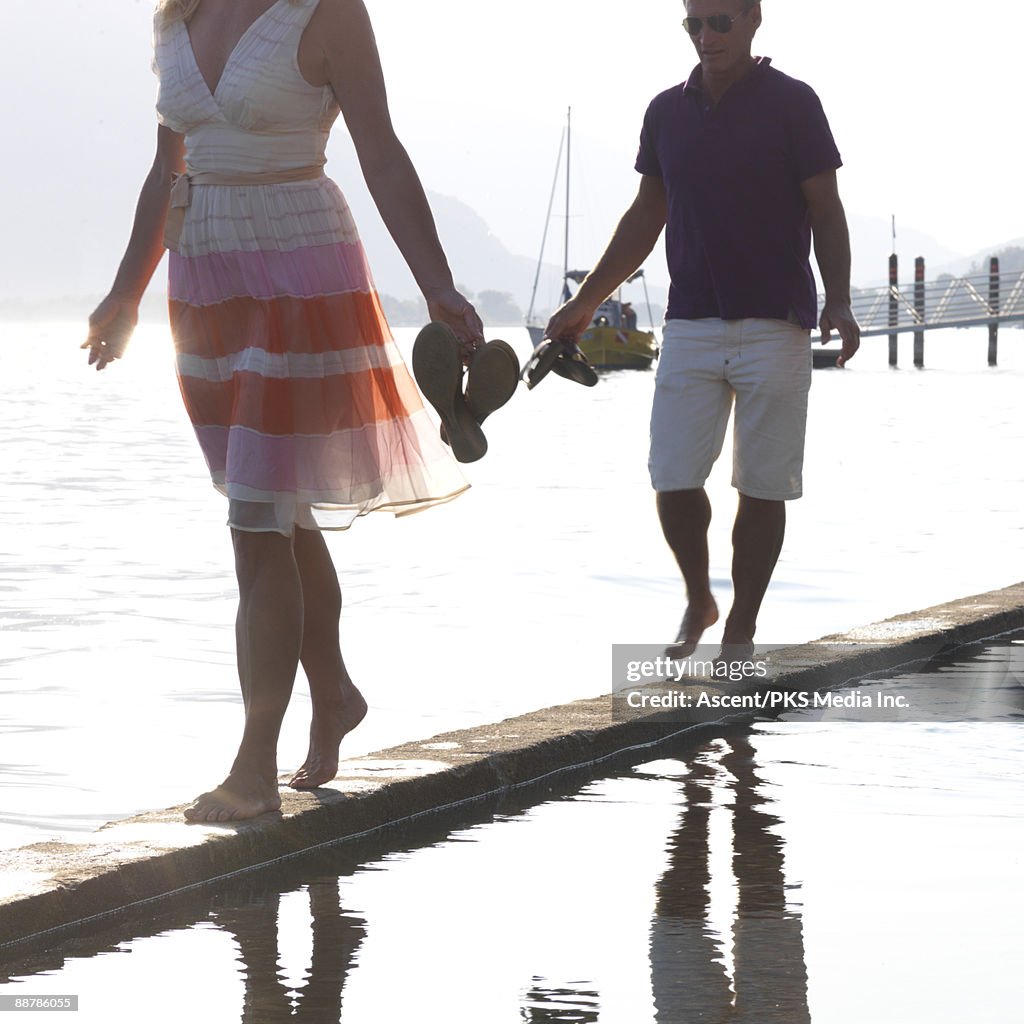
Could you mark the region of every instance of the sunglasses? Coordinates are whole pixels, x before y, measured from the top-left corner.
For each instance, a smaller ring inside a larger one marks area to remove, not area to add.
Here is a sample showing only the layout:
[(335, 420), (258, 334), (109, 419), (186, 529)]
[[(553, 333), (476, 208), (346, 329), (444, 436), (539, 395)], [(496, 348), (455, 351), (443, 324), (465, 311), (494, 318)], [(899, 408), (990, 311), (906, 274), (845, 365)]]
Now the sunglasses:
[(729, 32), (738, 17), (745, 17), (750, 9), (743, 11), (741, 15), (733, 15), (722, 13), (709, 15), (705, 18), (693, 17), (688, 17), (683, 20), (682, 24), (687, 33), (692, 37), (700, 35), (705, 24), (716, 33), (725, 34)]

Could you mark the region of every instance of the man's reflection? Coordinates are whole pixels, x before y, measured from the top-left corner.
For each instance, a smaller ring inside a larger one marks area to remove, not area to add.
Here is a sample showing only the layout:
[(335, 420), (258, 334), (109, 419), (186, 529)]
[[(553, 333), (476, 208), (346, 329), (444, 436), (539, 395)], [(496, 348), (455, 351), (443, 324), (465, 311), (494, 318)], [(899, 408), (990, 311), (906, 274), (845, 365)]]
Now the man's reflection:
[[(809, 1024), (806, 971), (800, 918), (786, 908), (782, 842), (772, 831), (780, 820), (764, 809), (764, 796), (758, 796), (753, 747), (746, 735), (730, 735), (728, 752), (719, 757), (709, 750), (689, 760), (690, 772), (683, 783), (686, 808), (678, 828), (669, 839), (669, 866), (657, 886), (657, 906), (651, 930), (650, 951), (656, 1020), (665, 1024), (689, 1024), (696, 1021), (762, 1024)], [(709, 921), (711, 870), (709, 856), (709, 828), (716, 778), (725, 771), (732, 777), (727, 784), (732, 796), (733, 870), (738, 891), (738, 904), (732, 938), (734, 982), (731, 986), (726, 968), (726, 949)]]

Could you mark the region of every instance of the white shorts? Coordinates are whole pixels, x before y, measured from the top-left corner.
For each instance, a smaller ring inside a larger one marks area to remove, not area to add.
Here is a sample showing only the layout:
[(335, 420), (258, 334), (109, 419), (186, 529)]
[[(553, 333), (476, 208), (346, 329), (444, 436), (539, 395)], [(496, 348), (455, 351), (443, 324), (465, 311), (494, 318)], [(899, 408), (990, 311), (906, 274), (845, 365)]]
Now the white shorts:
[(734, 396), (736, 404), (732, 485), (744, 495), (769, 500), (791, 500), (801, 497), (803, 456), (812, 361), (809, 332), (790, 322), (768, 319), (723, 320), (713, 318), (694, 320), (670, 320), (665, 325), (662, 349), (658, 364), (651, 422), (650, 474), (654, 489), (660, 492), (702, 488), (721, 451)]

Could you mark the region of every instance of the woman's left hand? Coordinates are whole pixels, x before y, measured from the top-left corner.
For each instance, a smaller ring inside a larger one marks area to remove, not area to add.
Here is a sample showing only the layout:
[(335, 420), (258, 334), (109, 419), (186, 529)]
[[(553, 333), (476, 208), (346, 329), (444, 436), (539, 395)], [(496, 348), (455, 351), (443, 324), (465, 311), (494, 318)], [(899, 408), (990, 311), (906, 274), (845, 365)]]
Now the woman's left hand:
[(484, 344), (483, 324), (474, 307), (460, 292), (453, 288), (441, 289), (426, 296), (429, 315), (431, 320), (446, 323), (454, 332), (461, 343), (463, 363), (468, 363), (475, 350)]

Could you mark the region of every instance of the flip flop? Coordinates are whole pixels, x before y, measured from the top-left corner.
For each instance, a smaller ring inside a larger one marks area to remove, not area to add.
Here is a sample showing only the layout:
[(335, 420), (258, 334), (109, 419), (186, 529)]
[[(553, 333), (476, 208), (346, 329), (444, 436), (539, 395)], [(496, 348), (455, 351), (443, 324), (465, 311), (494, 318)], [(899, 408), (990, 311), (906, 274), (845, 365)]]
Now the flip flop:
[(549, 339), (544, 339), (537, 345), (522, 372), (522, 379), (526, 382), (528, 389), (532, 390), (549, 372), (552, 366), (562, 351), (562, 343)]
[(535, 349), (523, 372), (522, 378), (527, 382), (528, 389), (533, 389), (553, 369), (561, 376), (590, 388), (598, 383), (597, 374), (589, 364), (583, 354), (575, 343), (545, 338)]
[(459, 462), (466, 463), (479, 460), (487, 451), (486, 438), (468, 406), (462, 392), (462, 362), (459, 341), (448, 325), (433, 321), (420, 331), (414, 344), (412, 358), (413, 372), (424, 396), (439, 416), (455, 457)]
[(475, 351), (470, 362), (465, 396), (468, 407), (478, 424), (482, 424), (488, 415), (505, 405), (512, 397), (519, 383), (520, 365), (514, 349), (505, 341), (496, 338)]
[(576, 344), (563, 342), (563, 352), (556, 360), (552, 367), (553, 371), (558, 375), (587, 387), (595, 386), (598, 382), (598, 376), (596, 372), (590, 365), (583, 353)]

